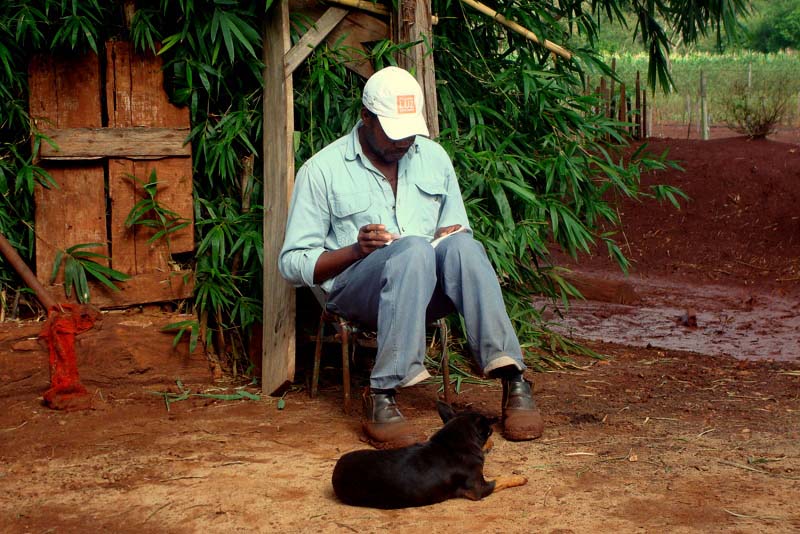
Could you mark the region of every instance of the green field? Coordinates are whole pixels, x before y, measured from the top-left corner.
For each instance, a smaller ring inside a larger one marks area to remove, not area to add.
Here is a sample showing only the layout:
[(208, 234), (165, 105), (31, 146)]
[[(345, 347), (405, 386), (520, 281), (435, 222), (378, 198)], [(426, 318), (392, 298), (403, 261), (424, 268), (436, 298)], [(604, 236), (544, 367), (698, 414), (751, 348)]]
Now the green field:
[[(699, 117), (700, 74), (704, 73), (707, 86), (707, 98), (712, 124), (721, 122), (723, 114), (723, 99), (735, 93), (737, 85), (744, 88), (748, 81), (748, 71), (750, 71), (751, 86), (756, 93), (776, 94), (785, 90), (788, 99), (787, 114), (782, 125), (800, 126), (800, 55), (793, 53), (764, 54), (748, 52), (722, 54), (694, 53), (690, 55), (678, 55), (671, 57), (671, 71), (676, 87), (675, 92), (666, 95), (659, 89), (648, 94), (648, 99), (653, 106), (653, 120), (657, 123), (687, 123), (687, 101), (691, 107), (692, 123)], [(616, 69), (628, 87), (633, 88), (637, 70), (641, 73), (642, 81), (647, 77), (647, 56), (643, 54), (621, 54), (616, 56)]]

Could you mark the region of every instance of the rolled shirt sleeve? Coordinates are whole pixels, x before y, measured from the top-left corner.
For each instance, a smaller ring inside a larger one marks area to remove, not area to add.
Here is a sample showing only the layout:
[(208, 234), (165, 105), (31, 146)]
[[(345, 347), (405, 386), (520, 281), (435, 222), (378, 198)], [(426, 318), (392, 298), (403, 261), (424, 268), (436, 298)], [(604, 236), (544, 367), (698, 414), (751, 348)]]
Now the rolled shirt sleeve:
[(325, 182), (319, 168), (311, 162), (307, 162), (297, 173), (287, 223), (284, 242), (279, 258), (279, 270), (283, 277), (296, 286), (314, 286), (314, 271), (317, 260), (325, 250), (325, 241), (330, 229), (330, 219)]

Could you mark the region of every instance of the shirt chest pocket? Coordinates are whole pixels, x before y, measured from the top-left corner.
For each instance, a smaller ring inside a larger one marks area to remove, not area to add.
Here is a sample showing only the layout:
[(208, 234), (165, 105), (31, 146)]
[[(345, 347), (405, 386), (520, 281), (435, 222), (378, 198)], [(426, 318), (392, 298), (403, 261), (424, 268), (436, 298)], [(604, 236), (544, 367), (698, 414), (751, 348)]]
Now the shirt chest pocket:
[(445, 189), (441, 184), (428, 182), (416, 183), (417, 192), (419, 197), (416, 203), (415, 219), (421, 226), (425, 234), (433, 235), (437, 227), (442, 207), (445, 197)]
[(357, 239), (359, 228), (370, 223), (370, 212), (371, 200), (368, 194), (349, 193), (351, 194), (342, 194), (334, 196), (331, 203), (332, 223), (337, 239), (342, 246), (355, 242)]

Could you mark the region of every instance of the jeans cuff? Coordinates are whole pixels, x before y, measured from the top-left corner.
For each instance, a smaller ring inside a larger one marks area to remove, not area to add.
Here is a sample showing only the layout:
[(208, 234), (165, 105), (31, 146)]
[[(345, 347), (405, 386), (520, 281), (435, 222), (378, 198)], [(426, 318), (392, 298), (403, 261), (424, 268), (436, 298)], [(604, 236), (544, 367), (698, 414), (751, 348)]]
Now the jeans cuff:
[(488, 362), (483, 371), (486, 376), (492, 371), (499, 368), (511, 365), (515, 366), (519, 371), (524, 371), (526, 367), (517, 360), (505, 354), (498, 354), (495, 358)]
[(402, 388), (409, 387), (415, 385), (431, 376), (427, 370), (428, 369), (423, 369), (420, 373), (410, 378), (404, 380), (397, 386)]

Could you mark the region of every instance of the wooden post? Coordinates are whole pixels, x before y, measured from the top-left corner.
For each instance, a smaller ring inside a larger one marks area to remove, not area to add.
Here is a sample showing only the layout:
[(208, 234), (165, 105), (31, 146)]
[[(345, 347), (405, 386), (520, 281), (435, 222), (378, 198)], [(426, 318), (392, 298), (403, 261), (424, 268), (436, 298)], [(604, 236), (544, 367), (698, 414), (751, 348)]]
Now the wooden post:
[(277, 262), (283, 239), (294, 178), (292, 76), (285, 73), (284, 56), (290, 48), (289, 15), (288, 0), (276, 0), (268, 11), (264, 27), (264, 121), (263, 125), (264, 227), (262, 390), (269, 394), (276, 394), (293, 380), (295, 371), (295, 291), (279, 274)]
[(605, 117), (608, 117), (610, 112), (610, 98), (608, 94), (608, 91), (605, 78), (601, 77), (600, 87), (600, 91), (602, 100), (604, 107), (603, 112)]
[(687, 94), (685, 98), (685, 114), (687, 126), (687, 139), (691, 138), (692, 120), (692, 110), (691, 97)]
[(424, 92), (425, 104), (424, 108), (426, 121), (432, 140), (439, 137), (438, 108), (433, 54), (431, 49), (433, 42), (431, 18), (431, 0), (400, 0), (393, 30), (394, 38), (397, 43), (405, 43), (419, 41), (423, 41), (399, 54), (397, 60), (399, 66), (414, 73)]
[(608, 118), (614, 119), (616, 108), (614, 104), (615, 94), (615, 81), (613, 76), (616, 75), (616, 58), (612, 58), (612, 62), (611, 66), (612, 72), (612, 76), (610, 80), (609, 89), (609, 99)]
[(635, 84), (635, 114), (634, 119), (635, 123), (634, 130), (634, 139), (640, 139), (643, 137), (642, 122), (642, 100), (640, 80), (640, 74), (637, 69)]
[(647, 89), (645, 88), (642, 92), (642, 107), (640, 119), (641, 120), (640, 139), (647, 139), (650, 135), (650, 120), (649, 115), (650, 109), (647, 102)]
[(706, 90), (706, 83), (704, 73), (701, 69), (700, 76), (700, 110), (701, 132), (701, 139), (706, 140), (710, 139), (708, 110)]

